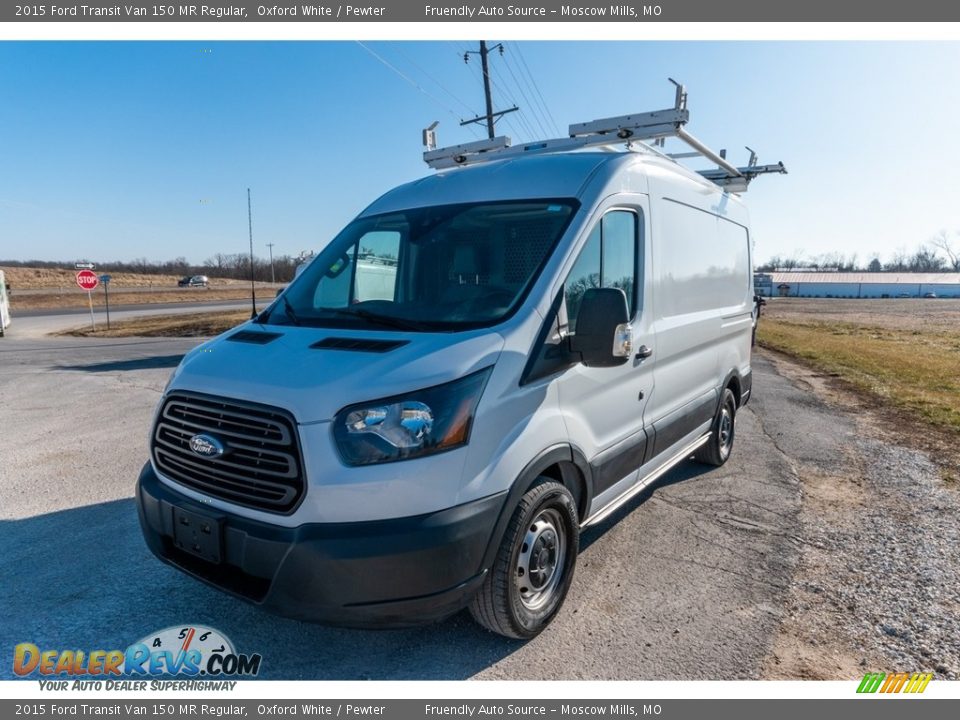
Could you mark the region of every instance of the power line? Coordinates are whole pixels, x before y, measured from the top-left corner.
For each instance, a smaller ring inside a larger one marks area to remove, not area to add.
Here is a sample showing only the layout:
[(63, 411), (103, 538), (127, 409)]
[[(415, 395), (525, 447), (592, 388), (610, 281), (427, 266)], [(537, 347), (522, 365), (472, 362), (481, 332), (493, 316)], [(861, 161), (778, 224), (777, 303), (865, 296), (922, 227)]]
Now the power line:
[(432, 100), (449, 114), (459, 121), (459, 117), (451, 108), (425, 89), (418, 83), (405, 74), (361, 41), (354, 41), (363, 48), (376, 59), (403, 79)]
[[(526, 135), (527, 139), (535, 139), (537, 134), (528, 120), (524, 110), (521, 107), (516, 114), (504, 118), (504, 120), (514, 131), (514, 135)], [(479, 70), (474, 66), (468, 63), (467, 65), (474, 77), (482, 86), (483, 80)], [(451, 42), (449, 44), (457, 49), (459, 58), (462, 58), (470, 49), (465, 45), (455, 45)], [(499, 90), (506, 90), (506, 84), (493, 83)], [(510, 92), (507, 99), (515, 105), (519, 105)], [(494, 70), (499, 76), (499, 71)], [(519, 126), (520, 132), (516, 132)], [(518, 125), (514, 125), (515, 121)]]
[(514, 81), (518, 90), (526, 103), (527, 107), (531, 109), (531, 113), (535, 121), (540, 128), (543, 138), (550, 134), (546, 129), (543, 123), (541, 122), (539, 114), (537, 113), (535, 104), (531, 102), (519, 81), (517, 80), (512, 68), (510, 61), (506, 61), (504, 64)]
[(409, 62), (416, 68), (436, 84), (440, 89), (465, 108), (470, 114), (476, 114), (474, 109), (450, 91), (438, 80), (426, 70), (424, 69), (402, 50), (398, 48), (398, 52)]
[(527, 64), (519, 45), (515, 44), (511, 44), (511, 48), (515, 48), (518, 56), (525, 70), (533, 83), (534, 89), (544, 111), (552, 124), (558, 135), (560, 134), (560, 129), (546, 103), (535, 79)]
[[(501, 72), (495, 69), (494, 72), (499, 80), (495, 85), (499, 90), (503, 92), (509, 101), (515, 105), (519, 105), (513, 93)], [(532, 125), (527, 118), (526, 112), (521, 108), (518, 113), (516, 119), (525, 127), (524, 132), (529, 140), (535, 139), (537, 134)]]
[(504, 110), (494, 111), (493, 106), (489, 67), (489, 53), (499, 49), (501, 57), (503, 55), (504, 49), (501, 42), (491, 48), (487, 47), (486, 41), (482, 40), (479, 43), (479, 51), (468, 50), (463, 54), (464, 62), (468, 63), (471, 54), (476, 54), (480, 56), (482, 71), (486, 114), (461, 122), (462, 126), (485, 121), (489, 139), (495, 138), (495, 121), (507, 114), (519, 110), (516, 106)]

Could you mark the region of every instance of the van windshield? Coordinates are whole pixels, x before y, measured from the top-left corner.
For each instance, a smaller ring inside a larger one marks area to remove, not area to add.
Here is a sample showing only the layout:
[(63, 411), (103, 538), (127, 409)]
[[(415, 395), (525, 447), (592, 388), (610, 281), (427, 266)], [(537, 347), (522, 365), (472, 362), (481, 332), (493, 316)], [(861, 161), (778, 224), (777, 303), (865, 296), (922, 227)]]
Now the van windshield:
[(509, 316), (521, 303), (577, 209), (577, 201), (569, 200), (530, 201), (436, 206), (361, 218), (348, 225), (309, 265), (289, 287), (261, 322), (330, 327), (380, 328), (418, 331), (455, 330), (492, 325)]

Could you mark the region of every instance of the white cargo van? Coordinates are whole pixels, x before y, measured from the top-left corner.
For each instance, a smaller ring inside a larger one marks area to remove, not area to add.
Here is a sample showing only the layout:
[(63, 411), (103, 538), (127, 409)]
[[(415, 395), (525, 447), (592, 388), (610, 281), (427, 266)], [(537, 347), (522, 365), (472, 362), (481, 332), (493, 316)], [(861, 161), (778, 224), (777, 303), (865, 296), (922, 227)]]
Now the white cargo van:
[(9, 327), (11, 321), (10, 317), (8, 291), (4, 272), (0, 269), (0, 337), (4, 336), (6, 328)]
[[(736, 413), (750, 396), (753, 294), (748, 215), (737, 195), (756, 174), (783, 171), (783, 165), (734, 167), (686, 133), (685, 95), (680, 87), (675, 108), (571, 127), (571, 137), (514, 148), (505, 139), (424, 153), (429, 165), (447, 170), (394, 189), (371, 204), (333, 240), (260, 316), (188, 353), (165, 388), (150, 438), (151, 456), (137, 483), (138, 513), (147, 544), (159, 558), (204, 581), (281, 615), (353, 626), (398, 626), (437, 620), (468, 606), (479, 623), (506, 636), (529, 639), (558, 613), (573, 577), (581, 528), (602, 520), (666, 471), (691, 457), (714, 466), (726, 462), (734, 442)], [(640, 140), (677, 136), (721, 166), (698, 174)], [(590, 151), (591, 146), (625, 140), (633, 145), (628, 152)]]

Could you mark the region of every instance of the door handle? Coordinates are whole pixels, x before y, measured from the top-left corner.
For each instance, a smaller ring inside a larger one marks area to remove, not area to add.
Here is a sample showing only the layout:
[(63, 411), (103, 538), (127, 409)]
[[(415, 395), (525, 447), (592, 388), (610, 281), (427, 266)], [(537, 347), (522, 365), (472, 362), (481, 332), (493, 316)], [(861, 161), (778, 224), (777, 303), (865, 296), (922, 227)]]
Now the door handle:
[(640, 360), (648, 358), (653, 355), (653, 349), (645, 345), (641, 345), (636, 352), (635, 359)]

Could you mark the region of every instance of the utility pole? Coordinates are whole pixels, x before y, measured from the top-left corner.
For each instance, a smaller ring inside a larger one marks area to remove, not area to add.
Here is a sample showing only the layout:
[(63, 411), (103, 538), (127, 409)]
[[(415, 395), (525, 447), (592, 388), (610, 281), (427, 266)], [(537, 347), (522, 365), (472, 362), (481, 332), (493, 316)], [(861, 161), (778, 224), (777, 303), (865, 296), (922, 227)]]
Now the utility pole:
[(464, 62), (468, 63), (470, 54), (480, 54), (484, 89), (486, 114), (460, 123), (461, 126), (485, 121), (489, 138), (493, 139), (495, 135), (494, 125), (496, 119), (508, 113), (519, 110), (517, 106), (501, 111), (494, 111), (490, 84), (488, 55), (492, 51), (499, 50), (501, 57), (504, 52), (503, 44), (499, 43), (491, 48), (487, 47), (486, 41), (480, 40), (480, 51), (468, 51), (464, 53)]
[(254, 259), (253, 250), (252, 227), (252, 215), (250, 190), (248, 187), (248, 218), (249, 240), (250, 264), (251, 297), (252, 307), (252, 313), (251, 318), (257, 318), (254, 278)]
[(272, 249), (275, 244), (271, 242), (266, 244), (269, 249), (269, 254), (271, 270), (271, 283), (275, 285), (274, 262), (273, 264)]

